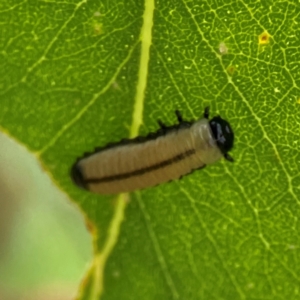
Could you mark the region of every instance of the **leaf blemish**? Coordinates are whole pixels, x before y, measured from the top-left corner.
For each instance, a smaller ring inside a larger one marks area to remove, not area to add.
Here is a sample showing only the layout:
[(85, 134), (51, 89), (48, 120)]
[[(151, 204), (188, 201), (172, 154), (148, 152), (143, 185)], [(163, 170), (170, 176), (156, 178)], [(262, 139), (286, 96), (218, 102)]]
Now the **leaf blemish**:
[(95, 11), (93, 14), (93, 16), (89, 22), (89, 23), (92, 28), (93, 33), (95, 36), (103, 34), (103, 23), (101, 23), (101, 15), (100, 11)]
[(290, 250), (294, 250), (298, 248), (296, 245), (289, 245), (288, 248)]
[(90, 219), (85, 218), (85, 224), (86, 228), (93, 236), (97, 236), (97, 228), (94, 223), (89, 220)]
[(264, 45), (269, 44), (270, 40), (270, 36), (271, 37), (269, 33), (266, 31), (263, 32), (263, 33), (259, 35), (258, 39), (259, 45)]
[(103, 30), (102, 23), (95, 22), (93, 25), (93, 30), (95, 35), (99, 35), (103, 33)]
[(234, 75), (232, 74), (236, 71), (236, 67), (232, 65), (230, 65), (229, 67), (228, 65), (227, 71), (229, 74), (230, 75)]
[(254, 284), (251, 282), (252, 283), (248, 283), (247, 286), (246, 286), (248, 290), (250, 290), (254, 288)]
[(112, 275), (114, 276), (112, 277), (119, 278), (120, 276), (120, 272), (118, 271), (114, 271)]
[(119, 85), (117, 81), (115, 81), (112, 83), (112, 87), (115, 89), (120, 89)]
[(224, 55), (228, 53), (228, 48), (224, 42), (221, 42), (219, 45), (219, 51), (221, 55)]

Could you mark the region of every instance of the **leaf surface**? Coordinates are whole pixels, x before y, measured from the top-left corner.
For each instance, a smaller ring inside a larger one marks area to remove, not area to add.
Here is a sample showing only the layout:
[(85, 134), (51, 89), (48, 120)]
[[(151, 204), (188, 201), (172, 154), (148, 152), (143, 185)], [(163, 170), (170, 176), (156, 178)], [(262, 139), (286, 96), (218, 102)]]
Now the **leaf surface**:
[[(0, 88), (1, 102), (0, 117), (2, 129), (32, 150), (57, 184), (66, 191), (94, 225), (95, 249), (95, 261), (80, 290), (79, 299), (93, 299), (101, 292), (101, 299), (298, 299), (300, 279), (299, 254), (299, 144), (299, 33), (300, 11), (298, 2), (253, 2), (145, 1), (6, 1), (0, 3), (1, 34), (0, 39)], [(236, 161), (232, 164), (222, 161), (177, 181), (130, 194), (113, 197), (94, 195), (77, 189), (71, 182), (69, 171), (76, 158), (98, 146), (139, 134), (144, 135), (158, 128), (157, 118), (170, 125), (176, 122), (174, 111), (179, 108), (187, 120), (201, 118), (205, 106), (210, 106), (212, 115), (219, 114), (230, 122), (237, 138), (232, 153)]]

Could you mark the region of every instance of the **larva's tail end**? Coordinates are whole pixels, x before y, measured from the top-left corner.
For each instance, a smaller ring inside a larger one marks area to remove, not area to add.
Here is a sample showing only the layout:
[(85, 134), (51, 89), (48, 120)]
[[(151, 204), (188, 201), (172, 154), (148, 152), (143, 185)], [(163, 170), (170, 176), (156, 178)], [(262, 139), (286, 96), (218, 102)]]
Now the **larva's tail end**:
[(73, 182), (79, 187), (83, 189), (88, 189), (88, 188), (85, 182), (82, 171), (78, 163), (76, 163), (72, 166), (70, 174)]

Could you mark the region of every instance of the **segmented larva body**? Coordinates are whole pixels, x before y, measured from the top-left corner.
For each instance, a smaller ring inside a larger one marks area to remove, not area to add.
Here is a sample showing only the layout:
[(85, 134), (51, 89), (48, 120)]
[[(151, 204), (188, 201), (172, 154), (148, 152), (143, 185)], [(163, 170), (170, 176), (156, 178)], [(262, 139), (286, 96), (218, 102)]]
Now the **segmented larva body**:
[[(219, 117), (215, 117), (210, 122), (208, 119), (208, 110), (206, 110), (204, 118), (195, 122), (191, 122), (183, 121), (179, 112), (176, 112), (179, 124), (168, 127), (159, 121), (161, 128), (155, 133), (151, 134), (144, 138), (137, 138), (132, 140), (122, 141), (91, 153), (87, 154), (76, 162), (73, 166), (71, 173), (74, 182), (78, 185), (92, 192), (102, 194), (115, 194), (123, 192), (128, 192), (153, 186), (166, 182), (177, 179), (197, 169), (200, 169), (217, 161), (224, 156), (231, 161), (231, 157), (227, 154), (228, 148), (227, 144), (224, 150), (224, 142), (229, 143), (231, 148), (233, 144), (233, 133), (228, 123)], [(220, 147), (220, 140), (223, 146)], [(215, 138), (218, 133), (219, 137)], [(223, 132), (225, 129), (225, 136)]]

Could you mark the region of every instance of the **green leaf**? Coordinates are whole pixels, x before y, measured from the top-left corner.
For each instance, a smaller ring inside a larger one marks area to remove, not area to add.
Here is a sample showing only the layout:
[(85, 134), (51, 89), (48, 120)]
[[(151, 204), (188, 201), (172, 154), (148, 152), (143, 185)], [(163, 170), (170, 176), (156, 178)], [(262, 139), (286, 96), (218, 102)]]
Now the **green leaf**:
[[(300, 67), (299, 36), (300, 11), (298, 2), (246, 1), (210, 1), (79, 1), (5, 1), (0, 4), (1, 35), (0, 40), (0, 72), (1, 102), (0, 117), (2, 129), (28, 147), (42, 163), (57, 184), (66, 191), (91, 222), (95, 239), (95, 260), (79, 292), (79, 299), (111, 299), (298, 299), (300, 290), (299, 239), (300, 178), (299, 173), (299, 71)], [(209, 105), (213, 115), (218, 114), (230, 121), (236, 136), (233, 164), (223, 161), (174, 182), (126, 195), (107, 197), (82, 191), (73, 185), (69, 176), (70, 165), (84, 152), (122, 138), (155, 131), (158, 126), (155, 120), (160, 119), (169, 124), (176, 122), (174, 110), (179, 108), (186, 119), (201, 118), (204, 107)]]

